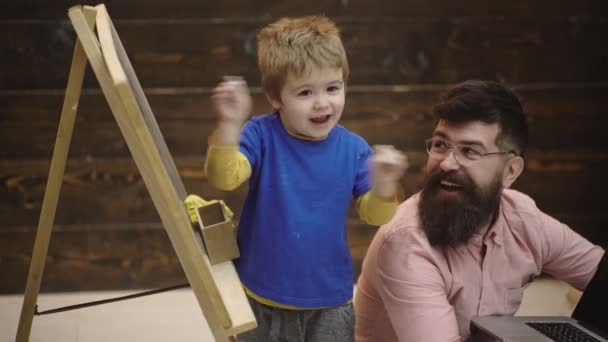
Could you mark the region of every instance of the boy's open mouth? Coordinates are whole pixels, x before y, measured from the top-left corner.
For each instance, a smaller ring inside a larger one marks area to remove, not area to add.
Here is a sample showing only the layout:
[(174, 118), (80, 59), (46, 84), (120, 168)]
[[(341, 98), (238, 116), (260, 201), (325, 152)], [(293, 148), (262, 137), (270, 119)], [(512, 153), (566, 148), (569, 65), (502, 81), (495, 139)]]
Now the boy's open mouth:
[(310, 119), (310, 121), (317, 124), (321, 124), (327, 122), (329, 119), (331, 115), (322, 115)]

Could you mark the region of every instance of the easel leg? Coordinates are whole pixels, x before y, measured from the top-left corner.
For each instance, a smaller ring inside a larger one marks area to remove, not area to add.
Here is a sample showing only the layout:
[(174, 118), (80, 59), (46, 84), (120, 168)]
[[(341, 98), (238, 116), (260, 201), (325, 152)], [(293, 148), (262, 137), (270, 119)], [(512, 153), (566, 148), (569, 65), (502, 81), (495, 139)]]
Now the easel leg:
[[(38, 225), (27, 281), (16, 338), (16, 342), (24, 342), (29, 340), (33, 317), (43, 274), (53, 225), (64, 173), (78, 105), (87, 63), (87, 57), (78, 39), (75, 48), (57, 135), (41, 212)], [(87, 22), (92, 29), (95, 24), (95, 12), (85, 12)]]
[[(113, 39), (109, 18), (103, 5), (97, 5), (97, 36), (88, 28), (80, 9), (69, 10), (69, 16), (87, 55), (88, 59), (128, 146), (139, 169), (173, 245), (177, 255), (201, 307), (215, 341), (220, 342), (228, 341), (227, 330), (233, 326), (232, 317), (228, 312), (214, 278), (210, 264), (203, 251), (198, 245), (182, 200), (178, 194), (178, 190), (172, 181), (158, 150), (158, 143), (165, 144), (161, 139), (155, 142), (136, 99), (132, 92), (132, 83), (127, 83), (121, 75), (117, 74), (112, 78), (111, 70), (120, 73), (120, 61), (116, 55), (116, 47), (111, 43), (119, 43), (119, 38)], [(118, 52), (124, 55), (125, 63), (129, 62), (121, 47)], [(138, 82), (133, 74), (130, 82)], [(152, 112), (148, 117), (153, 120)]]

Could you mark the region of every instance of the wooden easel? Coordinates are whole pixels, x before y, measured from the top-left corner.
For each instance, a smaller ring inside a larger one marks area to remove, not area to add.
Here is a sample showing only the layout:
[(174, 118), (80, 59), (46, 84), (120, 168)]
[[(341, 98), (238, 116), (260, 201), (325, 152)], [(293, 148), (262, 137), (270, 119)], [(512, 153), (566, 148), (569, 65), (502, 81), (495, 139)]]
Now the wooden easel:
[[(187, 194), (146, 98), (103, 3), (94, 7), (78, 6), (69, 9), (69, 17), (78, 37), (75, 48), (44, 198), (32, 255), (16, 339), (19, 342), (28, 341), (41, 282), (64, 172), (87, 62), (91, 64), (93, 70), (149, 192), (205, 318), (216, 341), (228, 341), (229, 337), (256, 327), (255, 319), (232, 262), (227, 261), (212, 265), (192, 227), (183, 201)], [(97, 25), (97, 35), (93, 31)]]

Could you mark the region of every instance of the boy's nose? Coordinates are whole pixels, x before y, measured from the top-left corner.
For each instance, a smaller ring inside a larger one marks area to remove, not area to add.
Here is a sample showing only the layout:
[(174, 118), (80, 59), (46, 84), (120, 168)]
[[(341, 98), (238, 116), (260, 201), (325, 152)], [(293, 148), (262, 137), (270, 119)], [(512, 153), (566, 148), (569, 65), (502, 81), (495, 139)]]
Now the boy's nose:
[(329, 105), (329, 101), (327, 96), (322, 94), (317, 96), (316, 95), (314, 104), (315, 108), (325, 108)]

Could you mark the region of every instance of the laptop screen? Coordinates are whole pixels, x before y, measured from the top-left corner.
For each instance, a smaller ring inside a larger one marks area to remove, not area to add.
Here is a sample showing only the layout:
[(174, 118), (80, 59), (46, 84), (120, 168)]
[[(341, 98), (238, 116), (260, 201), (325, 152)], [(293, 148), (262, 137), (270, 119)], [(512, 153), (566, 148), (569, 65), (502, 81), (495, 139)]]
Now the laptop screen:
[(606, 326), (608, 314), (608, 252), (605, 252), (603, 257), (600, 262), (597, 270), (594, 276), (585, 290), (572, 315), (581, 325), (588, 327), (594, 330), (600, 330), (606, 333)]

